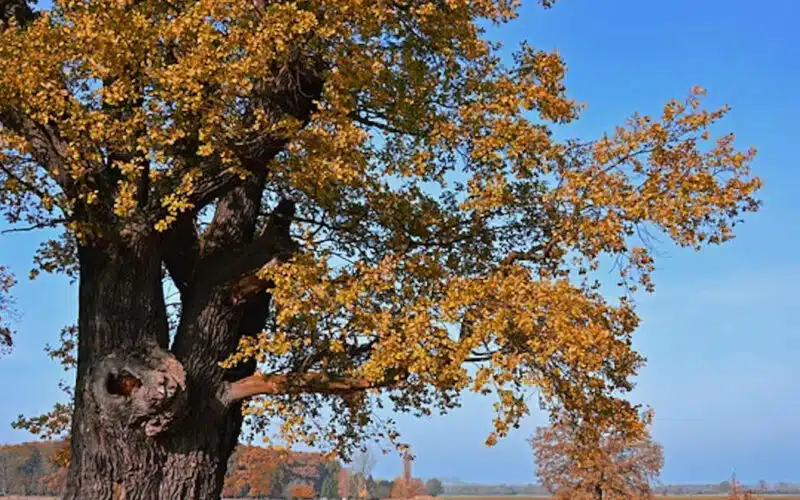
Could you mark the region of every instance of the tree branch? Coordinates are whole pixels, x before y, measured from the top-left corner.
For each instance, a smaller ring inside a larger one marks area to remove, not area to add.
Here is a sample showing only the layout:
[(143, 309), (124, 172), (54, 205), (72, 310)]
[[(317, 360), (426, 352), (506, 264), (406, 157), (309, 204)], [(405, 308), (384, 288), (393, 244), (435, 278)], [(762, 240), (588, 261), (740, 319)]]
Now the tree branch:
[(268, 283), (257, 276), (258, 271), (267, 265), (274, 265), (281, 261), (287, 260), (298, 248), (297, 244), (290, 238), (289, 229), (295, 210), (294, 203), (289, 200), (282, 200), (271, 215), (269, 220), (265, 226), (249, 244), (242, 246), (231, 254), (222, 255), (226, 258), (217, 265), (208, 266), (216, 270), (212, 279), (216, 282), (226, 282), (233, 281), (232, 291), (234, 303), (240, 303), (267, 288)]
[(181, 214), (162, 239), (162, 258), (169, 274), (179, 291), (183, 293), (194, 279), (199, 255), (199, 237), (192, 213)]
[(36, 13), (31, 9), (26, 0), (0, 0), (0, 29), (5, 28), (11, 20), (15, 21), (18, 26), (25, 26), (36, 18)]
[(67, 195), (71, 192), (70, 187), (73, 183), (65, 171), (57, 168), (66, 156), (65, 152), (66, 146), (52, 127), (41, 125), (13, 110), (0, 108), (0, 128), (6, 128), (15, 132), (28, 140), (31, 147), (31, 156), (40, 166), (52, 174), (58, 169), (58, 174), (53, 176)]
[(58, 218), (44, 222), (35, 224), (28, 226), (15, 228), (11, 228), (0, 231), (0, 235), (3, 235), (13, 233), (27, 232), (42, 229), (55, 227), (59, 225), (67, 222), (67, 220), (62, 218)]
[(227, 405), (255, 395), (279, 395), (311, 393), (333, 395), (346, 395), (358, 392), (390, 386), (396, 382), (387, 380), (377, 382), (364, 379), (344, 377), (335, 377), (319, 372), (310, 373), (276, 374), (267, 374), (257, 373), (230, 384), (225, 388), (223, 400)]

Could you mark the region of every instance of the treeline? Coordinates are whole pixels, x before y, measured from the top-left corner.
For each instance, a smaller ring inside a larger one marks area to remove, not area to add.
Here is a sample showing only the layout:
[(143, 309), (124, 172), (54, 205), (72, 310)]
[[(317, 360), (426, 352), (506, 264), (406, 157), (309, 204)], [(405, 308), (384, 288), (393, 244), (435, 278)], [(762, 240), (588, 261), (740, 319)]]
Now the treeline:
[(548, 495), (547, 490), (539, 485), (532, 484), (518, 485), (501, 484), (497, 485), (475, 484), (444, 484), (444, 495), (449, 496), (479, 496), (483, 497), (519, 495), (520, 496), (531, 496)]
[[(727, 495), (733, 490), (733, 481), (726, 480), (719, 483), (709, 484), (667, 485), (660, 486), (654, 489), (657, 494), (666, 495)], [(786, 482), (768, 483), (765, 481), (760, 481), (756, 484), (746, 485), (741, 485), (742, 488), (755, 494), (766, 495), (779, 495), (796, 494), (800, 493), (800, 484), (790, 483)]]
[[(492, 485), (460, 483), (458, 484), (444, 484), (444, 496), (469, 496), (482, 497), (505, 496), (547, 496), (548, 492), (542, 486), (534, 484), (518, 485)], [(661, 485), (654, 488), (656, 495), (672, 496), (689, 495), (728, 495), (732, 489), (732, 481), (724, 481), (719, 483), (707, 484), (689, 484)], [(742, 488), (753, 493), (763, 495), (777, 495), (800, 494), (800, 484), (784, 482), (769, 483), (762, 481), (756, 484), (748, 485), (741, 485)]]
[(338, 461), (325, 459), (320, 453), (283, 452), (257, 446), (239, 445), (230, 458), (224, 485), (223, 496), (238, 498), (311, 498), (317, 496), (326, 489), (336, 492), (335, 482), (341, 468)]
[(56, 464), (58, 454), (64, 449), (66, 443), (58, 441), (43, 441), (13, 445), (6, 445), (0, 446), (0, 495), (41, 495), (45, 496), (61, 494), (65, 485), (66, 469)]
[[(318, 496), (327, 482), (334, 493), (337, 489), (336, 479), (340, 468), (337, 460), (325, 460), (322, 455), (314, 453), (282, 453), (260, 447), (240, 445), (231, 457), (224, 485), (224, 496), (235, 497), (308, 498)], [(57, 496), (65, 491), (67, 468), (58, 465), (60, 453), (68, 446), (64, 441), (42, 441), (0, 446), (0, 495), (30, 495)]]
[[(230, 458), (223, 488), (223, 496), (231, 498), (261, 498), (284, 499), (322, 498), (362, 498), (375, 499), (397, 497), (407, 498), (424, 495), (436, 496), (442, 492), (442, 483), (434, 478), (424, 484), (419, 478), (399, 477), (392, 481), (374, 478), (369, 474), (360, 474), (341, 466), (338, 460), (325, 458), (322, 454), (307, 452), (284, 452), (257, 446), (239, 445)], [(67, 445), (64, 441), (42, 441), (0, 446), (0, 495), (27, 495), (58, 496), (65, 492), (67, 468), (57, 465)]]

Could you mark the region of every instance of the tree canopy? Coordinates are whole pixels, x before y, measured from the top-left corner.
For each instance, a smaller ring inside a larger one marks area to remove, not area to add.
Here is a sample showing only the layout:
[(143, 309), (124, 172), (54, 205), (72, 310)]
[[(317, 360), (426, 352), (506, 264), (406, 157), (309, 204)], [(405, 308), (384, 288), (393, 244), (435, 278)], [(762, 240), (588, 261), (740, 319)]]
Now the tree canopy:
[[(376, 418), (379, 407), (423, 415), (457, 408), (463, 391), (495, 394), (497, 413), (489, 443), (506, 434), (529, 411), (526, 394), (537, 388), (543, 406), (595, 419), (614, 418), (638, 426), (637, 410), (623, 398), (644, 358), (630, 346), (638, 322), (633, 295), (639, 287), (651, 292), (655, 262), (645, 234), (662, 233), (680, 246), (696, 248), (728, 241), (743, 213), (759, 208), (754, 194), (761, 183), (748, 170), (755, 151), (737, 149), (732, 133), (712, 138), (709, 130), (729, 109), (704, 109), (701, 89), (693, 89), (685, 100), (670, 100), (656, 117), (633, 114), (627, 122), (598, 138), (557, 140), (554, 131), (579, 117), (582, 106), (566, 93), (566, 66), (559, 54), (525, 44), (509, 49), (486, 37), (485, 23), (505, 24), (517, 16), (517, 2), (502, 0), (318, 0), (314, 1), (172, 0), (55, 0), (51, 9), (35, 11), (22, 0), (0, 1), (0, 211), (13, 228), (62, 228), (62, 235), (44, 243), (34, 258), (34, 269), (87, 279), (77, 261), (83, 248), (147, 246), (181, 299), (148, 303), (141, 314), (172, 315), (171, 343), (181, 363), (202, 355), (231, 369), (256, 360), (261, 372), (229, 383), (221, 397), (226, 403), (252, 397), (246, 408), (255, 429), (277, 433), (283, 440), (347, 449), (367, 436), (397, 440), (393, 423)], [(234, 338), (237, 348), (175, 325), (201, 309), (186, 302), (208, 289), (224, 290), (234, 306), (268, 294), (269, 319), (252, 334)], [(597, 270), (603, 262), (615, 262), (617, 297), (601, 294)], [(0, 267), (0, 298), (12, 283)]]
[(589, 422), (591, 432), (586, 432), (585, 423), (575, 420), (564, 414), (550, 426), (538, 428), (530, 442), (534, 450), (536, 474), (542, 485), (559, 499), (590, 500), (601, 500), (605, 498), (653, 499), (653, 483), (658, 477), (664, 462), (662, 446), (651, 439), (649, 429), (653, 416), (651, 411), (642, 416), (643, 429), (631, 429), (625, 426), (611, 426), (599, 430), (594, 422)]

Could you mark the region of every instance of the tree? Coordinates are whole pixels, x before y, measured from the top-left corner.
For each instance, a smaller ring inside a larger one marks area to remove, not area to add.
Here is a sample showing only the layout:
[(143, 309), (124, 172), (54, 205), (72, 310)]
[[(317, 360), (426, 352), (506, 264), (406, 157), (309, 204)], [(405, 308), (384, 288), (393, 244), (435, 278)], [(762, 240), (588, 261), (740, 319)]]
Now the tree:
[(371, 474), (367, 479), (365, 487), (366, 497), (371, 499), (378, 498), (378, 484), (375, 480)]
[(321, 488), (320, 492), (320, 496), (324, 498), (330, 499), (334, 499), (339, 497), (337, 477), (330, 474), (324, 481)]
[(252, 446), (244, 447), (235, 454), (236, 459), (229, 469), (229, 473), (224, 482), (225, 488), (230, 494), (237, 495), (242, 494), (252, 497), (267, 497), (274, 489), (274, 476), (280, 464), (276, 454), (273, 450)]
[(412, 472), (412, 468), (413, 460), (411, 454), (407, 451), (403, 456), (403, 475), (394, 480), (392, 490), (391, 497), (396, 498), (409, 499), (426, 494), (425, 486), (421, 479), (413, 477)]
[(367, 482), (377, 461), (376, 457), (369, 448), (365, 448), (354, 455), (353, 459), (350, 465), (350, 477), (351, 483), (350, 490), (351, 494), (359, 498), (364, 498), (368, 496)]
[(440, 495), (444, 492), (444, 488), (442, 482), (437, 478), (431, 478), (426, 482), (425, 487), (427, 494), (431, 496), (436, 497)]
[(65, 470), (58, 465), (57, 461), (61, 448), (61, 443), (39, 441), (14, 445), (0, 446), (0, 494), (17, 495), (60, 495), (64, 490)]
[(763, 500), (763, 497), (756, 495), (749, 489), (744, 488), (740, 482), (739, 482), (734, 473), (729, 483), (728, 494), (727, 498), (730, 500)]
[[(582, 413), (603, 405), (596, 416), (636, 412), (621, 396), (644, 359), (630, 347), (637, 320), (630, 296), (638, 284), (650, 290), (653, 258), (635, 235), (660, 230), (682, 247), (726, 242), (743, 213), (756, 210), (759, 181), (748, 172), (753, 152), (737, 150), (729, 134), (708, 146), (708, 130), (727, 110), (704, 110), (698, 89), (684, 101), (670, 101), (658, 117), (633, 116), (626, 125), (595, 140), (557, 141), (558, 126), (577, 119), (581, 107), (565, 93), (565, 65), (558, 54), (522, 44), (507, 63), (482, 27), (488, 22), (503, 24), (516, 17), (514, 1), (389, 1), (249, 2), (237, 0), (55, 0), (49, 10), (36, 10), (25, 0), (4, 0), (0, 12), (0, 208), (11, 229), (45, 228), (60, 231), (34, 255), (35, 271), (58, 272), (79, 280), (76, 379), (67, 498), (204, 499), (220, 496), (227, 461), (238, 440), (245, 409), (258, 429), (278, 429), (283, 441), (329, 445), (345, 457), (368, 436), (398, 438), (391, 425), (378, 431), (371, 412), (387, 400), (395, 410), (425, 414), (457, 408), (463, 390), (494, 391), (499, 403), (490, 444), (520, 422), (530, 387), (538, 387), (544, 406)], [(620, 301), (605, 300), (595, 283), (597, 266), (609, 257), (620, 265)]]
[(382, 499), (390, 498), (392, 495), (393, 485), (392, 481), (382, 479), (382, 480), (377, 481), (375, 494), (375, 498)]
[(652, 421), (652, 413), (645, 413), (641, 419), (645, 428), (632, 431), (629, 425), (598, 429), (591, 423), (576, 421), (565, 415), (550, 426), (538, 428), (531, 441), (535, 454), (536, 473), (542, 484), (558, 498), (580, 500), (602, 499), (607, 498), (648, 499), (653, 498), (652, 483), (658, 476), (663, 463), (663, 451), (661, 446), (651, 440), (648, 428)]
[(297, 499), (314, 498), (314, 491), (313, 486), (304, 484), (293, 484), (289, 486), (289, 497), (293, 499)]
[(352, 480), (350, 470), (346, 468), (342, 467), (339, 471), (337, 480), (338, 492), (338, 497), (343, 499), (351, 497), (352, 493)]
[(318, 476), (314, 483), (315, 491), (319, 492), (319, 496), (330, 498), (335, 498), (337, 495), (338, 483), (338, 476), (341, 465), (338, 460), (331, 460), (323, 462), (319, 465)]
[(26, 480), (24, 488), (24, 495), (33, 495), (40, 492), (40, 487), (39, 483), (43, 461), (41, 454), (38, 448), (33, 448), (29, 456), (20, 467), (20, 471)]
[(0, 496), (6, 496), (9, 492), (9, 485), (11, 478), (11, 459), (4, 454), (0, 454)]
[(411, 499), (416, 497), (425, 495), (426, 491), (425, 486), (421, 479), (413, 477), (409, 479), (399, 477), (394, 480), (391, 494), (391, 498), (404, 499)]

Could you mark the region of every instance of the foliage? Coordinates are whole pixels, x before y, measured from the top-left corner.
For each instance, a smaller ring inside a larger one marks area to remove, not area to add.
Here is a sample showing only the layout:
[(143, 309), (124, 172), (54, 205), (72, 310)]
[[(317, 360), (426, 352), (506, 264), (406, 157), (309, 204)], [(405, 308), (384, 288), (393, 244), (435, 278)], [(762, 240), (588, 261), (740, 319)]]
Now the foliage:
[(320, 496), (329, 499), (333, 499), (339, 497), (338, 484), (338, 477), (332, 475), (325, 478), (320, 491)]
[(381, 479), (376, 482), (375, 489), (374, 498), (381, 498), (379, 499), (391, 498), (393, 486), (393, 482), (389, 480)]
[(340, 498), (346, 498), (351, 497), (351, 490), (352, 476), (350, 470), (343, 467), (339, 470), (337, 479), (338, 495), (336, 495)]
[(289, 498), (314, 498), (314, 490), (313, 486), (304, 484), (292, 484), (289, 488)]
[(224, 496), (257, 498), (266, 497), (281, 497), (284, 493), (306, 499), (306, 489), (310, 488), (312, 494), (317, 493), (324, 497), (320, 491), (315, 491), (315, 484), (324, 485), (337, 478), (329, 473), (336, 470), (334, 461), (327, 461), (322, 455), (315, 453), (290, 452), (257, 446), (239, 445), (230, 459), (224, 485)]
[(421, 479), (414, 477), (408, 478), (401, 476), (394, 479), (391, 494), (391, 498), (408, 499), (426, 495), (426, 489), (424, 484)]
[(744, 488), (741, 483), (737, 480), (735, 474), (731, 479), (730, 484), (730, 488), (728, 496), (728, 500), (763, 500), (763, 496), (756, 495), (749, 489)]
[(0, 494), (19, 495), (56, 495), (62, 492), (65, 484), (66, 470), (57, 463), (57, 457), (63, 450), (65, 446), (63, 442), (36, 442), (14, 445), (0, 445)]
[(648, 499), (653, 498), (652, 483), (658, 476), (663, 463), (663, 451), (661, 446), (650, 439), (649, 428), (652, 421), (652, 412), (647, 412), (642, 417), (643, 426), (633, 433), (628, 425), (597, 428), (593, 422), (578, 422), (565, 414), (551, 426), (538, 428), (531, 441), (535, 454), (536, 473), (543, 486), (558, 498), (581, 500), (609, 498)]
[[(272, 494), (276, 491), (289, 493), (293, 487), (301, 486), (303, 494), (296, 497), (307, 498), (316, 494), (313, 483), (323, 484), (335, 478), (325, 474), (336, 469), (327, 465), (336, 463), (327, 461), (321, 454), (279, 451), (256, 446), (239, 445), (232, 456), (225, 479), (224, 496), (234, 498), (245, 497), (254, 498), (283, 496)], [(61, 495), (64, 491), (67, 471), (60, 456), (68, 447), (68, 443), (61, 440), (49, 441), (0, 446), (0, 493), (15, 494)], [(312, 495), (307, 495), (309, 487)]]
[(425, 483), (425, 487), (427, 494), (431, 496), (436, 497), (440, 495), (444, 492), (444, 488), (442, 482), (437, 478), (431, 478)]
[[(754, 194), (761, 183), (748, 172), (754, 151), (738, 151), (730, 134), (711, 142), (708, 129), (728, 112), (702, 108), (700, 88), (683, 101), (669, 101), (657, 117), (634, 115), (626, 124), (595, 140), (556, 141), (554, 131), (579, 116), (580, 106), (565, 93), (565, 64), (559, 55), (522, 44), (505, 63), (499, 44), (486, 39), (484, 23), (504, 24), (516, 16), (517, 3), (504, 0), (251, 2), (236, 0), (54, 0), (52, 9), (0, 23), (0, 206), (8, 224), (63, 228), (63, 236), (45, 243), (35, 257), (38, 269), (75, 276), (77, 247), (104, 244), (123, 245), (132, 234), (149, 233), (176, 286), (185, 285), (170, 255), (179, 255), (209, 277), (230, 262), (203, 259), (200, 250), (223, 241), (224, 220), (247, 185), (262, 214), (252, 227), (266, 228), (279, 207), (292, 206), (291, 244), (278, 253), (271, 239), (253, 254), (275, 256), (241, 272), (271, 290), (272, 326), (260, 335), (242, 338), (239, 350), (224, 366), (254, 358), (269, 375), (303, 375), (316, 383), (254, 399), (245, 409), (263, 429), (280, 419), (278, 437), (288, 442), (325, 443), (345, 455), (369, 435), (398, 442), (392, 422), (378, 423), (373, 412), (387, 402), (397, 411), (423, 415), (457, 408), (462, 391), (491, 392), (498, 398), (491, 445), (528, 413), (526, 394), (538, 387), (542, 405), (594, 421), (617, 419), (618, 425), (639, 426), (636, 410), (623, 397), (644, 359), (630, 345), (638, 320), (631, 297), (638, 286), (652, 291), (653, 257), (636, 235), (647, 230), (665, 233), (678, 245), (696, 248), (729, 240), (742, 213), (758, 209)], [(603, 258), (618, 261), (619, 301), (604, 299), (593, 276)], [(175, 236), (187, 228), (197, 232), (188, 245)], [(221, 278), (208, 286), (233, 287)], [(319, 422), (327, 405), (331, 421)]]

